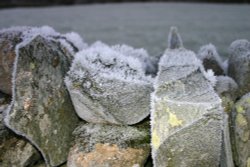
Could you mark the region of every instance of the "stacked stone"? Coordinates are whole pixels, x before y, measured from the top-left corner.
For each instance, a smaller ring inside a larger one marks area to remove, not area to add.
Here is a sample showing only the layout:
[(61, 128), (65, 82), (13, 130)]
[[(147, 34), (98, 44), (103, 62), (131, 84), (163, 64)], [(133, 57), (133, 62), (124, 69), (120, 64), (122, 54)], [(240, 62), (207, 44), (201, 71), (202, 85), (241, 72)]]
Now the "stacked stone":
[(235, 79), (236, 83), (238, 84), (239, 88), (237, 92), (237, 96), (239, 100), (236, 102), (231, 112), (231, 135), (234, 161), (236, 166), (241, 167), (250, 167), (250, 109), (250, 83), (249, 77), (250, 67), (250, 45), (249, 41), (243, 39), (241, 40), (237, 40), (232, 43), (229, 48), (230, 54), (228, 68), (228, 75)]
[[(143, 52), (124, 45), (120, 46), (118, 45), (111, 47), (101, 42), (97, 42), (88, 48), (76, 54), (70, 70), (65, 79), (66, 84), (76, 111), (79, 117), (88, 122), (87, 124), (83, 123), (74, 131), (75, 140), (74, 145), (71, 149), (68, 159), (68, 166), (84, 167), (101, 167), (105, 166), (114, 167), (120, 166), (129, 167), (143, 167), (150, 153), (149, 124), (147, 120), (142, 126), (140, 122), (146, 118), (149, 114), (150, 108), (150, 94), (152, 91), (152, 77), (146, 76), (147, 70), (151, 67), (148, 62), (149, 57)], [(139, 124), (141, 126), (126, 126), (129, 125)]]
[[(2, 157), (3, 166), (28, 166), (41, 156), (33, 146), (37, 148), (42, 155), (46, 162), (47, 166), (57, 166), (66, 162), (71, 140), (71, 134), (78, 122), (78, 118), (74, 112), (70, 97), (64, 84), (63, 79), (71, 64), (73, 47), (71, 48), (69, 43), (60, 34), (55, 32), (52, 28), (46, 26), (41, 28), (21, 27), (11, 28), (6, 30), (2, 30), (0, 34), (1, 39), (0, 45), (2, 50), (0, 59), (7, 61), (1, 61), (0, 67), (4, 69), (0, 76), (2, 81), (6, 79), (6, 82), (2, 82), (1, 91), (12, 95), (12, 99), (11, 103), (3, 113), (5, 125), (14, 132), (28, 140), (11, 142), (15, 148), (10, 147), (6, 144), (4, 149), (7, 150)], [(17, 160), (9, 163), (8, 158), (11, 158), (10, 154), (16, 155)], [(17, 149), (12, 153), (12, 149)], [(23, 151), (18, 152), (19, 149)]]
[(224, 117), (219, 96), (215, 92), (211, 83), (214, 83), (214, 76), (204, 70), (200, 61), (193, 52), (186, 50), (183, 46), (179, 35), (176, 28), (172, 28), (170, 33), (169, 42), (169, 48), (165, 52), (159, 63), (159, 71), (154, 86), (155, 90), (152, 96), (151, 130), (152, 132), (152, 154), (154, 165), (156, 167), (171, 167), (190, 166), (188, 167), (200, 166), (204, 167), (219, 166), (221, 160), (220, 156), (222, 151), (222, 147), (223, 121)]

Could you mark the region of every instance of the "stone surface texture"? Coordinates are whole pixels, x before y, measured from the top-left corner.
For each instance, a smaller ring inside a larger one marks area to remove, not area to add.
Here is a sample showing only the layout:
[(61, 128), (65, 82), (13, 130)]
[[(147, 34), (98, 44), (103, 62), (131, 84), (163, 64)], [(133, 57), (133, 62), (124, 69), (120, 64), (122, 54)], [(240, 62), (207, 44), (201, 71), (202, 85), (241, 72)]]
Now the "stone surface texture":
[(18, 54), (15, 61), (13, 78), (14, 82), (13, 97), (12, 102), (6, 113), (5, 119), (5, 124), (16, 133), (26, 138), (34, 145), (35, 145), (42, 154), (48, 166), (56, 166), (65, 162), (67, 158), (67, 154), (69, 149), (69, 145), (71, 141), (71, 134), (77, 123), (78, 119), (76, 115), (68, 93), (63, 81), (64, 76), (69, 69), (71, 61), (70, 57), (71, 57), (70, 53), (62, 50), (61, 44), (42, 35), (38, 35), (18, 45), (17, 52)]
[(235, 164), (239, 167), (249, 167), (250, 155), (250, 93), (249, 93), (245, 95), (235, 104), (234, 110), (232, 112), (232, 134), (231, 132), (232, 138), (232, 143), (234, 158)]
[(71, 149), (69, 155), (67, 163), (68, 167), (118, 167), (143, 167), (147, 160), (150, 152), (150, 147), (149, 124), (148, 122), (141, 125), (132, 127), (130, 126), (110, 125), (94, 124), (90, 123), (81, 125), (74, 131), (75, 140), (74, 145)]
[(216, 92), (220, 97), (222, 101), (222, 105), (224, 109), (224, 111), (228, 113), (232, 111), (231, 110), (234, 104), (237, 97), (238, 87), (237, 83), (231, 78), (227, 76), (218, 76), (216, 77), (216, 81), (215, 90)]
[(182, 47), (173, 47), (170, 40), (169, 47), (175, 49), (167, 49), (160, 61), (159, 66), (159, 71), (154, 85), (155, 90), (151, 97), (152, 104), (151, 119), (151, 136), (152, 154), (153, 162), (155, 167), (195, 167), (199, 166), (206, 167), (217, 167), (220, 163), (222, 147), (223, 121), (223, 113), (219, 96), (215, 92), (212, 86), (215, 80), (215, 76), (210, 73), (205, 71), (200, 61), (193, 52), (187, 50)]
[(239, 86), (239, 90), (238, 97), (240, 97), (249, 92), (250, 92), (250, 74), (249, 76), (250, 70), (250, 42), (242, 39), (243, 40), (237, 40), (233, 42), (230, 46), (229, 51), (230, 51), (230, 55), (228, 63), (228, 75), (234, 79), (238, 85)]
[(131, 125), (139, 122), (149, 115), (150, 107), (150, 94), (153, 89), (151, 77), (145, 75), (145, 72), (140, 61), (125, 55), (117, 51), (102, 43), (97, 43), (89, 48), (80, 52), (76, 55), (70, 70), (65, 80), (66, 85), (69, 91), (76, 111), (79, 116), (87, 122), (98, 123), (125, 124)]

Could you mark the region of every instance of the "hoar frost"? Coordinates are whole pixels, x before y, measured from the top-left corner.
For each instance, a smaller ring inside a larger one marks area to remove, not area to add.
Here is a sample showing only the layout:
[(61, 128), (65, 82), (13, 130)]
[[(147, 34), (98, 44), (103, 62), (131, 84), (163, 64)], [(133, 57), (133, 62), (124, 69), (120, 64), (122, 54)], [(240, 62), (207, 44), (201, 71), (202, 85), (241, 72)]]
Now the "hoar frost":
[[(71, 68), (65, 81), (71, 96), (76, 111), (81, 118), (89, 122), (98, 123), (130, 124), (134, 124), (140, 121), (149, 115), (150, 93), (152, 89), (152, 78), (145, 75), (145, 68), (143, 68), (144, 64), (138, 59), (132, 56), (128, 56), (118, 50), (116, 45), (114, 49), (105, 44), (100, 42), (96, 42), (90, 47), (76, 54), (76, 55)], [(132, 50), (133, 53), (136, 53)]]

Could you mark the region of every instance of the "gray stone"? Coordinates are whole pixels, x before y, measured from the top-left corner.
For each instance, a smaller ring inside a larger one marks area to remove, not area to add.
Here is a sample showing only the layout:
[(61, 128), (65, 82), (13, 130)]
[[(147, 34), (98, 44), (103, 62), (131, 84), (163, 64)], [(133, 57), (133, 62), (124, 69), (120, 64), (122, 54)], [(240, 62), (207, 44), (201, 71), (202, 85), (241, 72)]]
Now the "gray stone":
[(249, 76), (250, 70), (250, 42), (246, 40), (236, 40), (231, 44), (229, 49), (230, 53), (230, 55), (228, 65), (228, 75), (234, 79), (238, 85), (239, 87), (239, 97), (249, 92), (250, 92), (250, 74)]
[(5, 124), (16, 133), (28, 139), (42, 154), (47, 164), (47, 165), (56, 166), (61, 164), (66, 161), (69, 148), (69, 144), (71, 140), (71, 134), (77, 123), (78, 119), (76, 115), (68, 93), (63, 81), (64, 76), (68, 70), (71, 62), (70, 57), (72, 57), (69, 53), (62, 50), (61, 44), (42, 35), (38, 35), (18, 45), (17, 52), (18, 54), (16, 58), (15, 69), (13, 76), (14, 84), (13, 97), (11, 105), (5, 116)]
[(223, 69), (223, 64), (221, 58), (217, 52), (217, 50), (215, 46), (211, 44), (209, 44), (201, 47), (197, 55), (197, 56), (202, 62), (205, 69), (205, 70), (212, 69), (215, 75), (223, 75), (225, 73)]
[(222, 105), (224, 109), (225, 112), (227, 113), (231, 112), (231, 110), (237, 97), (238, 86), (236, 82), (231, 78), (227, 76), (217, 76), (216, 79), (217, 81), (215, 86), (215, 90), (222, 100)]
[(76, 111), (79, 116), (80, 117), (88, 122), (97, 123), (127, 124), (129, 125), (138, 123), (149, 115), (150, 107), (150, 94), (152, 91), (152, 78), (145, 75), (145, 72), (140, 61), (132, 57), (126, 56), (104, 44), (100, 43), (96, 43), (89, 48), (80, 52), (76, 55), (71, 68), (65, 80), (66, 85), (69, 91)]
[[(12, 78), (13, 66), (16, 55), (16, 46), (23, 41), (27, 40), (27, 38), (32, 38), (39, 34), (42, 34), (47, 37), (54, 41), (56, 41), (60, 42), (61, 46), (61, 50), (64, 52), (70, 52), (71, 59), (73, 59), (73, 56), (71, 55), (77, 52), (81, 49), (85, 47), (86, 47), (86, 45), (78, 34), (74, 33), (75, 32), (65, 34), (61, 34), (57, 32), (52, 28), (47, 26), (44, 26), (39, 28), (35, 27), (14, 27), (6, 29), (0, 30), (0, 86), (0, 91), (7, 94), (11, 95), (12, 93)], [(70, 55), (66, 53), (65, 53), (66, 55)]]
[(7, 94), (11, 95), (12, 93), (12, 89), (11, 91), (12, 85), (11, 81), (12, 77), (13, 66), (16, 55), (15, 50), (15, 46), (22, 41), (21, 34), (22, 36), (22, 31), (21, 29), (19, 30), (11, 31), (7, 31), (1, 32), (0, 30), (0, 82), (0, 91)]
[(250, 93), (249, 93), (245, 95), (236, 103), (234, 108), (232, 112), (232, 140), (233, 152), (235, 164), (239, 167), (249, 167), (250, 165)]
[(171, 27), (170, 30), (168, 38), (168, 48), (173, 49), (181, 48), (183, 47), (183, 43), (180, 35), (179, 35), (177, 27)]
[(152, 95), (151, 129), (152, 141), (152, 154), (153, 162), (155, 167), (195, 167), (199, 166), (206, 167), (215, 167), (219, 166), (222, 146), (223, 118), (223, 113), (219, 96), (215, 92), (212, 85), (216, 78), (209, 72), (205, 72), (200, 60), (196, 58), (196, 55), (192, 52), (185, 49), (183, 47), (179, 48), (173, 47), (176, 49), (167, 49), (160, 61), (159, 66), (159, 72), (155, 82), (155, 91)]
[(121, 167), (144, 167), (144, 165), (147, 160), (150, 153), (150, 142), (149, 121), (144, 123), (133, 127), (131, 126), (115, 125), (95, 124), (89, 123), (80, 125), (74, 132), (75, 140), (74, 144), (70, 151), (68, 158), (67, 166), (70, 167)]
[(22, 167), (31, 166), (37, 162), (38, 160), (42, 158), (37, 150), (29, 143), (24, 139), (16, 135), (8, 129), (5, 126), (3, 122), (2, 110), (4, 110), (9, 106), (7, 105), (0, 105), (0, 166), (3, 167)]

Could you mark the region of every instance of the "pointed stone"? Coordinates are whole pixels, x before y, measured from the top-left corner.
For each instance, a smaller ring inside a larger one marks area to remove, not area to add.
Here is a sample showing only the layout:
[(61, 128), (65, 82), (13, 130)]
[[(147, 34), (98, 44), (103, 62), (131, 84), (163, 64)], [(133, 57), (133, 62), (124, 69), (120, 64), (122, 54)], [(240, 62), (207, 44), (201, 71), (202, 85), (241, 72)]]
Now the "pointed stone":
[(154, 165), (156, 167), (177, 167), (184, 166), (193, 167), (200, 166), (204, 167), (219, 166), (221, 158), (220, 158), (222, 147), (223, 117), (223, 113), (221, 105), (221, 101), (219, 97), (215, 92), (212, 85), (215, 81), (215, 76), (208, 72), (205, 72), (200, 60), (196, 58), (194, 53), (183, 48), (178, 49), (167, 49), (160, 61), (158, 75), (155, 82), (155, 92), (151, 95), (152, 107), (151, 117), (152, 147), (152, 154)]
[(230, 55), (228, 65), (228, 75), (234, 79), (238, 85), (239, 87), (239, 96), (237, 97), (240, 97), (249, 92), (250, 92), (250, 74), (249, 76), (250, 70), (250, 42), (246, 40), (236, 40), (231, 44), (229, 49), (230, 53)]
[(129, 167), (143, 167), (147, 160), (150, 153), (150, 141), (149, 122), (143, 123), (145, 124), (134, 126), (106, 125), (89, 123), (80, 125), (76, 129), (73, 134), (75, 138), (74, 144), (70, 151), (67, 163), (68, 167)]
[(183, 45), (181, 37), (178, 32), (178, 31), (177, 27), (172, 27), (171, 26), (170, 31), (168, 38), (168, 48), (173, 49), (178, 49), (183, 47)]
[(231, 128), (232, 132), (232, 141), (234, 160), (236, 163), (235, 165), (239, 167), (249, 167), (250, 155), (250, 151), (249, 153), (250, 147), (250, 93), (249, 93), (245, 95), (236, 103), (232, 112), (232, 124)]
[(67, 158), (67, 154), (69, 150), (71, 138), (71, 134), (78, 121), (78, 117), (76, 115), (68, 93), (64, 83), (63, 79), (70, 66), (71, 61), (70, 59), (71, 55), (63, 50), (60, 43), (53, 40), (42, 35), (38, 35), (19, 44), (16, 49), (17, 50), (17, 54), (14, 66), (13, 81), (13, 97), (12, 102), (7, 111), (4, 119), (7, 126), (16, 133), (28, 139), (42, 154), (48, 166), (57, 166), (65, 162)]

